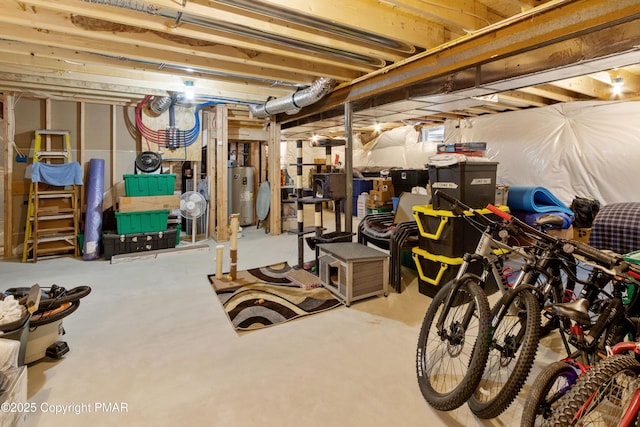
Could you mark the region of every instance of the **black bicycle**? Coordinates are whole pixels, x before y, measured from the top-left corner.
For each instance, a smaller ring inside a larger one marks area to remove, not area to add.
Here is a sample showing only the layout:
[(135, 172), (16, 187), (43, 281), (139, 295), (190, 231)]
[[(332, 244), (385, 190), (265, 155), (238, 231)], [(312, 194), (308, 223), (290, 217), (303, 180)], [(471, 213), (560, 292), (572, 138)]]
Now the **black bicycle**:
[(563, 326), (559, 330), (568, 357), (546, 366), (541, 372), (532, 385), (532, 392), (526, 401), (523, 410), (521, 425), (527, 427), (540, 425), (550, 418), (559, 401), (586, 372), (606, 354), (607, 348), (627, 338), (636, 340), (639, 332), (640, 320), (637, 316), (640, 311), (640, 293), (638, 289), (640, 268), (622, 261), (620, 256), (601, 253), (600, 260), (610, 266), (615, 263), (613, 270), (598, 264), (590, 264), (592, 269), (586, 281), (579, 281), (583, 288), (578, 299), (571, 302), (554, 304), (549, 307), (551, 312)]
[[(480, 413), (493, 410), (486, 407), (506, 407), (511, 402), (524, 382), (534, 358), (539, 336), (540, 320), (540, 309), (534, 296), (527, 287), (517, 285), (525, 274), (520, 274), (514, 285), (509, 284), (502, 273), (506, 256), (521, 256), (533, 263), (533, 256), (520, 248), (513, 247), (506, 243), (509, 236), (509, 224), (499, 221), (493, 221), (448, 195), (435, 192), (455, 205), (452, 209), (471, 210), (485, 226), (474, 253), (465, 254), (455, 279), (444, 285), (435, 296), (426, 313), (419, 336), (416, 357), (416, 367), (419, 386), (424, 397), (430, 405), (439, 410), (452, 410), (469, 401), (483, 379), (488, 359), (492, 368), (498, 359), (505, 374), (486, 394), (489, 399), (478, 402), (478, 406), (471, 409)], [(495, 282), (503, 294), (499, 303), (491, 310), (484, 288), (491, 281)], [(480, 275), (468, 272), (471, 263), (480, 263), (483, 267)]]

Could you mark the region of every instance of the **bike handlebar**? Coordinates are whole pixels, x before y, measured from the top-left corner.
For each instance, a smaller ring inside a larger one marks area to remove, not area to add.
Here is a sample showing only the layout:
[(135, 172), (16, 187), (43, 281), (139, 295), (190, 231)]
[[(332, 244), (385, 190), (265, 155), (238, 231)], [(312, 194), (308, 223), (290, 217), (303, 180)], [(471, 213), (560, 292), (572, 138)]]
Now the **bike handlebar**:
[(513, 217), (512, 215), (500, 209), (492, 204), (489, 204), (485, 207), (493, 213), (507, 221), (510, 221)]
[(578, 254), (609, 267), (610, 268), (620, 263), (624, 259), (618, 254), (610, 254), (602, 251), (582, 242), (573, 240), (565, 240), (565, 242), (573, 246)]

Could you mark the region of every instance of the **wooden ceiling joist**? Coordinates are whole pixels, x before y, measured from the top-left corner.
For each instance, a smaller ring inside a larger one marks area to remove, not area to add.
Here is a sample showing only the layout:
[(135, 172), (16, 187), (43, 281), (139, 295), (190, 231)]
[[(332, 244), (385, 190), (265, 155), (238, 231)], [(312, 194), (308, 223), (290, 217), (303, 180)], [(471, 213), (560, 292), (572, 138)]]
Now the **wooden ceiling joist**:
[[(595, 58), (637, 48), (640, 43), (640, 9), (637, 5), (603, 0), (586, 0), (578, 2), (559, 3), (529, 16), (523, 15), (513, 21), (499, 25), (433, 51), (427, 51), (401, 63), (341, 86), (319, 102), (293, 116), (281, 115), (277, 118), (285, 124), (305, 116), (309, 116), (328, 111), (338, 111), (338, 106), (384, 93), (399, 90), (411, 90), (412, 85), (462, 70), (472, 70), (475, 66), (480, 84), (491, 89), (491, 82), (484, 83), (482, 71), (486, 64), (540, 49), (555, 49), (559, 54), (555, 61), (557, 68), (560, 64), (573, 65), (577, 58)], [(607, 40), (616, 39), (617, 44), (601, 43), (596, 50), (586, 45), (584, 38), (591, 40), (597, 37)], [(548, 57), (534, 66), (529, 66), (530, 73), (548, 69)], [(511, 70), (519, 77), (523, 76), (514, 65)], [(536, 32), (532, 31), (531, 20), (535, 21)], [(501, 79), (508, 81), (508, 76), (502, 74)], [(448, 92), (445, 85), (443, 93)]]

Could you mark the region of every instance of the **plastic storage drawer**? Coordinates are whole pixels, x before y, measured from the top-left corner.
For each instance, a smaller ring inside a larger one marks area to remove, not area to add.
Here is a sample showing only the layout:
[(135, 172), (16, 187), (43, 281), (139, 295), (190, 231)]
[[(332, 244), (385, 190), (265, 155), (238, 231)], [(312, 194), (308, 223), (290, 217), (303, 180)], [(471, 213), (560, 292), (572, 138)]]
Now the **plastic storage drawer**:
[(164, 231), (167, 229), (168, 222), (169, 210), (156, 210), (152, 211), (132, 212), (115, 212), (117, 231), (118, 234), (142, 233)]
[(168, 195), (173, 195), (176, 177), (176, 174), (124, 174), (123, 177), (125, 184), (125, 190), (126, 196), (145, 196)]
[[(448, 166), (437, 166), (429, 165), (429, 180), (433, 191), (439, 190), (461, 201), (472, 208), (484, 208), (488, 203), (495, 204), (497, 166), (498, 162), (489, 162), (479, 161), (458, 163)], [(452, 204), (435, 195), (432, 201), (434, 209), (450, 209)]]

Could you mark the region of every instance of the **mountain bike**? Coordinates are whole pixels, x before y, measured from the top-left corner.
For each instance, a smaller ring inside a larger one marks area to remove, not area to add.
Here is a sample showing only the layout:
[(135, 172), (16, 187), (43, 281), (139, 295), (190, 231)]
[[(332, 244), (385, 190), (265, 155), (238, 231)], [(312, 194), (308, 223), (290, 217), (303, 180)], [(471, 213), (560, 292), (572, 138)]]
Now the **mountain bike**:
[[(491, 349), (500, 352), (504, 366), (519, 366), (509, 374), (510, 382), (502, 383), (505, 393), (496, 390), (500, 405), (504, 405), (505, 394), (512, 395), (514, 389), (519, 389), (525, 381), (537, 347), (540, 323), (540, 309), (533, 295), (526, 286), (510, 285), (502, 273), (505, 257), (518, 256), (532, 262), (536, 259), (524, 249), (508, 245), (509, 229), (505, 223), (491, 220), (450, 196), (438, 193), (453, 204), (453, 209), (470, 210), (485, 226), (474, 252), (466, 254), (455, 278), (440, 289), (433, 299), (424, 318), (419, 335), (416, 356), (416, 368), (419, 387), (425, 399), (433, 407), (440, 410), (452, 410), (466, 403), (480, 384)], [(498, 304), (491, 310), (484, 288), (492, 279), (503, 294)], [(471, 263), (480, 263), (483, 267), (480, 275), (469, 272)]]
[[(560, 398), (576, 383), (579, 377), (587, 372), (592, 364), (596, 363), (603, 355), (607, 347), (629, 337), (635, 340), (638, 335), (638, 318), (632, 315), (640, 311), (638, 304), (639, 294), (637, 286), (639, 276), (634, 265), (619, 262), (614, 271), (597, 264), (590, 264), (593, 268), (586, 281), (580, 281), (584, 286), (579, 298), (573, 302), (553, 304), (550, 308), (552, 314), (567, 326), (559, 329), (568, 357), (545, 367), (534, 381), (531, 394), (526, 401), (523, 409), (521, 425), (525, 427), (532, 427), (538, 425), (549, 419)], [(611, 263), (620, 257), (613, 255)], [(576, 351), (571, 351), (569, 344), (574, 347)], [(612, 291), (606, 291), (610, 287)], [(622, 297), (626, 294), (626, 300)]]
[[(499, 415), (510, 406), (524, 384), (534, 363), (540, 336), (549, 333), (557, 324), (554, 318), (547, 313), (546, 309), (540, 310), (548, 303), (556, 303), (563, 301), (565, 291), (573, 289), (575, 282), (575, 260), (571, 254), (562, 250), (563, 241), (531, 226), (505, 212), (488, 205), (488, 209), (503, 220), (503, 227), (512, 230), (512, 236), (518, 244), (526, 244), (518, 250), (527, 254), (525, 263), (511, 291), (504, 294), (502, 299), (492, 308), (492, 332), (488, 361), (477, 387), (467, 401), (472, 412), (480, 418), (493, 418)], [(502, 314), (506, 309), (511, 313), (510, 317)], [(545, 221), (556, 221), (548, 217)]]

